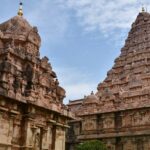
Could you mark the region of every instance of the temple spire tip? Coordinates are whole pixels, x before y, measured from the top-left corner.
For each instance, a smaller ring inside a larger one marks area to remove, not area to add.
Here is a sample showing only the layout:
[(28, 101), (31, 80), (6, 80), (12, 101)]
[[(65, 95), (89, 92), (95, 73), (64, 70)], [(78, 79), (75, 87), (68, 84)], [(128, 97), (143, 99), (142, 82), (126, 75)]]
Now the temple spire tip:
[(23, 16), (23, 3), (21, 1), (19, 4), (18, 16)]

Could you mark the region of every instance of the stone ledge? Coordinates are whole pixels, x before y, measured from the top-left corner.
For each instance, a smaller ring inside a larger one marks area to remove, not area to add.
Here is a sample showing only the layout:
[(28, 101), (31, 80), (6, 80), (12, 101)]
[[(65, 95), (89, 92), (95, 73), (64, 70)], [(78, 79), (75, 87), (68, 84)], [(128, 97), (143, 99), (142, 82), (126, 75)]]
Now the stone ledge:
[(49, 123), (56, 124), (56, 121), (55, 120), (51, 120), (51, 119), (47, 121)]
[(81, 140), (84, 139), (84, 140), (87, 139), (91, 139), (106, 138), (110, 138), (121, 137), (125, 136), (123, 137), (128, 136), (136, 136), (145, 135), (149, 135), (150, 134), (150, 130), (147, 130), (143, 131), (139, 131), (133, 132), (135, 131), (131, 132), (133, 131), (129, 132), (124, 132), (116, 133), (102, 134), (98, 134), (84, 135), (77, 136), (77, 139)]
[(15, 115), (19, 115), (20, 113), (18, 111), (14, 110), (10, 110), (7, 108), (0, 106), (0, 111), (2, 111), (9, 112)]
[(1, 143), (0, 141), (0, 146), (8, 146), (9, 147), (13, 145), (10, 143)]
[(59, 123), (56, 123), (57, 126), (65, 128), (70, 128), (70, 126)]
[(14, 110), (10, 110), (11, 113), (17, 115), (21, 114), (19, 112)]
[(12, 144), (12, 147), (19, 148), (22, 146), (16, 144)]
[(3, 108), (5, 107), (0, 106), (0, 110), (5, 111), (9, 111), (9, 109), (7, 108)]
[(30, 149), (34, 147), (32, 146), (22, 146), (20, 147), (24, 149), (29, 148)]

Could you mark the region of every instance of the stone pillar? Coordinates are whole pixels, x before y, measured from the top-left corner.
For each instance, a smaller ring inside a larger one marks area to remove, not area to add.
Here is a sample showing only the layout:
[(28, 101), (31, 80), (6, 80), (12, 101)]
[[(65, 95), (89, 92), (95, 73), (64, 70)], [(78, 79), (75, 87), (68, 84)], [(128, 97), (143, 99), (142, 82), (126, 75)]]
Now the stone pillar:
[(30, 149), (31, 150), (31, 147), (33, 150), (33, 146), (34, 142), (33, 144), (34, 136), (35, 132), (34, 134), (36, 127), (34, 130), (33, 125), (33, 119), (29, 118), (25, 118), (23, 119), (24, 121), (22, 127), (22, 140), (23, 144), (22, 142), (23, 146), (22, 149), (25, 150), (29, 150)]
[[(9, 144), (10, 142), (13, 147), (12, 142), (13, 138), (14, 127), (14, 123), (15, 115), (11, 114), (9, 116), (9, 125), (8, 138), (8, 142)], [(6, 149), (9, 150), (14, 149), (12, 147), (10, 148)]]
[(52, 144), (52, 139), (53, 141), (52, 136), (52, 125), (50, 124), (48, 124), (47, 128), (43, 128), (43, 134), (42, 145), (42, 149), (47, 150), (51, 150)]
[(1, 121), (0, 128), (0, 134), (1, 132), (0, 139), (0, 149), (5, 149), (10, 150), (12, 149), (11, 147), (12, 145), (11, 140), (12, 142), (13, 127), (13, 117), (9, 116), (6, 112), (0, 112), (0, 123)]
[(56, 129), (56, 137), (55, 146), (55, 150), (65, 150), (65, 129), (61, 127), (57, 126)]

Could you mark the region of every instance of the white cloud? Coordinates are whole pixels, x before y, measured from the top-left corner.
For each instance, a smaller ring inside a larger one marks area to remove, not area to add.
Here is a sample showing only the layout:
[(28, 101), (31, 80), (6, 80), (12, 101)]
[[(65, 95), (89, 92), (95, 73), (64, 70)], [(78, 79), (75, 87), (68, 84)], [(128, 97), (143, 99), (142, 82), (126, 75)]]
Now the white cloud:
[[(113, 34), (113, 39), (118, 41), (116, 43), (120, 42), (122, 36), (126, 35), (126, 29), (130, 29), (131, 24), (135, 19), (139, 11), (141, 6), (137, 3), (137, 0), (56, 0), (54, 1), (44, 0), (41, 2), (37, 2), (36, 7), (39, 9), (31, 11), (28, 15), (34, 24), (38, 24), (45, 30), (43, 38), (48, 38), (52, 43), (53, 38), (59, 42), (61, 42), (56, 38), (58, 37), (54, 38), (54, 36), (63, 37), (69, 25), (69, 16), (70, 11), (74, 11), (78, 21), (79, 25), (81, 25), (85, 31), (89, 32), (92, 31), (97, 31), (102, 32), (104, 36), (111, 37)], [(55, 68), (54, 70), (57, 72), (59, 81), (61, 86), (65, 88), (67, 97), (65, 101), (66, 104), (70, 98), (72, 100), (82, 98), (86, 95), (90, 94), (91, 91), (96, 89), (98, 82), (89, 80), (91, 78), (89, 73), (82, 72), (75, 68)], [(119, 34), (119, 38), (115, 35), (117, 29), (121, 29)]]
[[(137, 0), (87, 0), (59, 0), (59, 2), (66, 6), (66, 9), (74, 10), (75, 13), (79, 23), (85, 30), (86, 31), (98, 31), (109, 37), (113, 35), (113, 38), (117, 44), (119, 40), (121, 44), (122, 36), (124, 40), (124, 35), (126, 35), (127, 29), (129, 29), (131, 25), (131, 24), (135, 19), (142, 6), (137, 1)], [(83, 73), (76, 69), (63, 69), (63, 70), (59, 68), (56, 72), (59, 74), (59, 78), (67, 92), (67, 98), (65, 101), (66, 103), (68, 99), (74, 100), (73, 99), (83, 98), (84, 95), (89, 95), (92, 90), (96, 90), (96, 89), (98, 82), (94, 84), (94, 81), (90, 81), (87, 79), (91, 79), (89, 74)], [(119, 37), (114, 33), (117, 33), (116, 30), (120, 30)]]
[(67, 96), (64, 102), (64, 103), (68, 103), (68, 100), (73, 100), (80, 99), (84, 97), (84, 95), (90, 95), (91, 91), (95, 90), (96, 86), (96, 84), (92, 83), (80, 83), (76, 84), (66, 85), (64, 86), (67, 92), (67, 94), (66, 92)]
[[(137, 0), (93, 0), (64, 0), (64, 2), (68, 8), (73, 9), (75, 12), (79, 22), (85, 29), (86, 30), (99, 30), (99, 31), (107, 34), (108, 33), (112, 32), (116, 29), (125, 29), (129, 28), (131, 24), (135, 19), (136, 16), (140, 10), (141, 5), (137, 2)], [(148, 0), (145, 0), (144, 4), (148, 3)]]
[[(42, 28), (43, 37), (41, 38), (45, 41), (48, 39), (55, 42), (61, 40), (58, 38), (63, 38), (67, 33), (69, 26), (69, 25), (74, 22), (70, 22), (69, 17), (71, 13), (72, 15), (71, 11), (74, 11), (77, 18), (79, 24), (83, 27), (84, 31), (99, 31), (106, 37), (111, 37), (111, 36), (116, 30), (121, 29), (121, 30), (130, 28), (131, 24), (135, 19), (142, 6), (137, 0), (82, 0), (58, 0), (52, 1), (48, 0), (44, 0), (41, 2), (37, 2), (34, 7), (39, 8), (32, 11), (30, 10), (27, 16), (32, 23), (37, 25)], [(149, 3), (148, 0), (143, 0), (143, 3), (147, 5), (148, 7)], [(55, 40), (58, 39), (60, 40)]]
[(57, 73), (59, 81), (60, 81), (60, 85), (64, 88), (65, 88), (66, 92), (66, 96), (67, 96), (64, 102), (67, 103), (68, 103), (68, 100), (72, 100), (79, 99), (84, 97), (84, 95), (88, 95), (92, 92), (90, 91), (96, 91), (96, 90), (98, 83), (99, 82), (88, 80), (92, 77), (89, 76), (93, 76), (90, 73), (82, 72), (78, 69), (76, 68), (69, 68), (65, 67), (67, 68), (54, 68), (54, 69)]

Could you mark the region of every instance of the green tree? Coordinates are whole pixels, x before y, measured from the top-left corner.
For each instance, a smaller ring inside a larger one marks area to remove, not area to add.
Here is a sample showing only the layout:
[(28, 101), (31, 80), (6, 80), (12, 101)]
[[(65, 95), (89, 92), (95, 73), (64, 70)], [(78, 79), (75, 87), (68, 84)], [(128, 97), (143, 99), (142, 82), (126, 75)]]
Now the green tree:
[(89, 141), (79, 144), (76, 148), (76, 150), (107, 150), (106, 146), (100, 141), (96, 140), (92, 140), (94, 141)]

